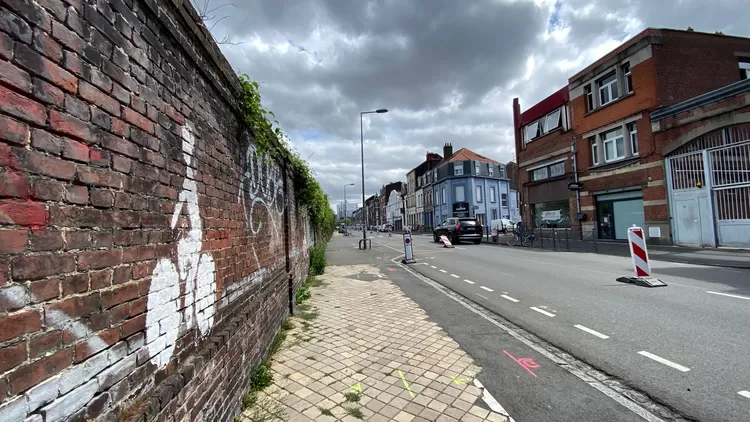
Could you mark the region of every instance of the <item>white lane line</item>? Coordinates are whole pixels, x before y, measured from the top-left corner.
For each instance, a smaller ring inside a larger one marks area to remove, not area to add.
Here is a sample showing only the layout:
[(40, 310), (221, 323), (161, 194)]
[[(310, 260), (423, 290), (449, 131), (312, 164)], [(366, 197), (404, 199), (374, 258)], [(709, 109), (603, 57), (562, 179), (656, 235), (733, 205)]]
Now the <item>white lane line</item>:
[(469, 284), (476, 284), (473, 281), (466, 279), (463, 280), (463, 281)]
[(488, 297), (482, 295), (478, 293), (476, 293), (478, 296), (483, 298), (487, 300), (489, 300), (489, 298), (486, 298)]
[(531, 307), (529, 308), (544, 315), (551, 317), (555, 317), (555, 314), (551, 313), (536, 307)]
[(750, 297), (741, 296), (717, 292), (710, 291), (706, 291), (706, 293), (724, 296), (730, 297), (747, 300), (750, 300)]
[(442, 269), (438, 270), (443, 273), (447, 273), (447, 271)]
[(517, 303), (519, 300), (504, 294), (500, 296), (501, 297), (513, 302)]
[(574, 327), (593, 335), (602, 339), (607, 339), (610, 337), (594, 330), (581, 325), (574, 325)]
[(748, 391), (742, 390), (744, 391), (739, 391), (738, 394), (744, 397), (749, 398), (750, 398), (750, 391)]
[(486, 287), (484, 286), (480, 286), (480, 288), (484, 290), (489, 292), (493, 292), (495, 290)]
[(687, 372), (691, 369), (683, 366), (653, 354), (646, 351), (639, 351), (638, 354), (649, 358), (653, 360), (658, 362), (676, 369), (682, 372)]
[(453, 277), (456, 278), (461, 278), (459, 276), (454, 274), (449, 274)]
[(510, 422), (514, 422), (513, 418), (511, 418), (509, 414), (490, 393), (487, 389), (486, 390), (479, 380), (475, 378), (473, 381), (474, 385), (478, 388), (483, 392), (482, 398), (491, 410), (494, 412), (509, 418)]
[(437, 269), (437, 267), (433, 265), (429, 266), (434, 269)]
[(587, 374), (551, 352), (544, 347), (528, 339), (521, 333), (495, 320), (493, 316), (484, 311), (480, 306), (468, 301), (464, 298), (447, 289), (442, 285), (412, 270), (398, 261), (402, 256), (391, 259), (394, 264), (444, 295), (485, 320), (506, 332), (517, 340), (566, 370), (573, 375), (591, 387), (599, 391), (648, 422), (666, 422), (622, 394)]

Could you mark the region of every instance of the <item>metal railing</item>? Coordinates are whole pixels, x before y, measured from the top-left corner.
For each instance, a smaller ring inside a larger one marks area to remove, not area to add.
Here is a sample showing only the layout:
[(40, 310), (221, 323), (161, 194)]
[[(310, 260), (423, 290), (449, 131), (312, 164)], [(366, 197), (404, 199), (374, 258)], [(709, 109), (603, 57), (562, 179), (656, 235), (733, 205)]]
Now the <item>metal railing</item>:
[[(583, 231), (579, 229), (561, 228), (538, 228), (522, 227), (518, 235), (527, 240), (527, 242), (516, 242), (516, 246), (520, 246), (525, 243), (527, 247), (563, 251), (586, 252), (598, 252), (599, 246), (597, 240), (596, 229)], [(485, 242), (504, 246), (508, 246), (514, 236), (513, 231), (509, 230), (504, 233), (493, 230), (486, 226), (484, 228), (485, 238)]]

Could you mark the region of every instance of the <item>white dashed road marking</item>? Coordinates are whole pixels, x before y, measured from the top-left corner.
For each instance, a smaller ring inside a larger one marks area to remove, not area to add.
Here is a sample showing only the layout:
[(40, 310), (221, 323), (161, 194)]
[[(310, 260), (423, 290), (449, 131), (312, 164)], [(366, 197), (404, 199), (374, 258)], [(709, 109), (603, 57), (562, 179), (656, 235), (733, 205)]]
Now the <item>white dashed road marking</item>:
[(461, 278), (459, 276), (454, 274), (449, 274), (453, 277), (456, 278)]
[(519, 300), (504, 294), (500, 296), (501, 297), (513, 302), (519, 302)]
[(555, 314), (551, 313), (536, 307), (531, 307), (529, 308), (544, 315), (551, 317), (555, 317)]
[(480, 288), (489, 292), (493, 292), (495, 290), (486, 287), (484, 286), (480, 286)]
[(482, 295), (478, 293), (476, 293), (478, 296), (483, 298), (487, 300), (489, 300), (489, 298), (486, 298), (488, 297)]
[(750, 398), (750, 391), (748, 391), (742, 390), (744, 391), (739, 391), (738, 394), (744, 397), (749, 398)]
[(429, 266), (434, 269), (437, 269), (437, 267), (433, 265)]
[(593, 335), (602, 339), (607, 339), (610, 337), (608, 336), (591, 329), (581, 325), (574, 325), (574, 327)]
[(447, 271), (442, 269), (438, 270), (443, 273), (447, 273)]
[(717, 292), (710, 291), (706, 291), (706, 293), (717, 295), (725, 296), (730, 297), (747, 300), (750, 300), (750, 297), (741, 296)]
[(466, 279), (463, 280), (463, 281), (469, 284), (476, 284), (473, 281)]
[(683, 366), (653, 354), (646, 351), (641, 351), (637, 353), (658, 362), (676, 369), (682, 372), (687, 372), (691, 369)]

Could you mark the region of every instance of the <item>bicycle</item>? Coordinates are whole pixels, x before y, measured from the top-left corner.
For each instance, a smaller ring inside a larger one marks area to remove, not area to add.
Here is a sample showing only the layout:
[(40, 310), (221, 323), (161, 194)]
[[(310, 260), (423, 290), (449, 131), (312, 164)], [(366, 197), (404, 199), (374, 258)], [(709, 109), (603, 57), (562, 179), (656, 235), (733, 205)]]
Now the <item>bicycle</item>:
[(508, 246), (515, 246), (520, 242), (521, 246), (532, 246), (535, 239), (534, 233), (524, 233), (520, 230), (517, 229), (512, 232), (513, 237), (509, 238), (507, 242)]

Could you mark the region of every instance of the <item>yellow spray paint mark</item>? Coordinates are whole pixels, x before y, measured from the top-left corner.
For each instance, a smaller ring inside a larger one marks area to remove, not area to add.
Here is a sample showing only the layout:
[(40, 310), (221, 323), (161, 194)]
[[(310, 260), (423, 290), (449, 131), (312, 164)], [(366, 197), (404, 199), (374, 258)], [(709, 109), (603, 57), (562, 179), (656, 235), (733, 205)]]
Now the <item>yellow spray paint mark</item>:
[(458, 378), (460, 377), (451, 376), (451, 378), (455, 384), (459, 385), (463, 385), (466, 384), (466, 379), (462, 377)]
[(403, 382), (405, 388), (409, 393), (412, 398), (416, 397), (415, 396), (413, 392), (411, 390), (408, 383), (405, 378), (403, 373), (400, 369), (399, 371), (399, 375), (401, 378)]
[(505, 291), (502, 293), (507, 295), (508, 293), (509, 292)]
[(350, 392), (360, 392), (361, 394), (362, 390), (361, 383), (358, 383), (350, 387)]

